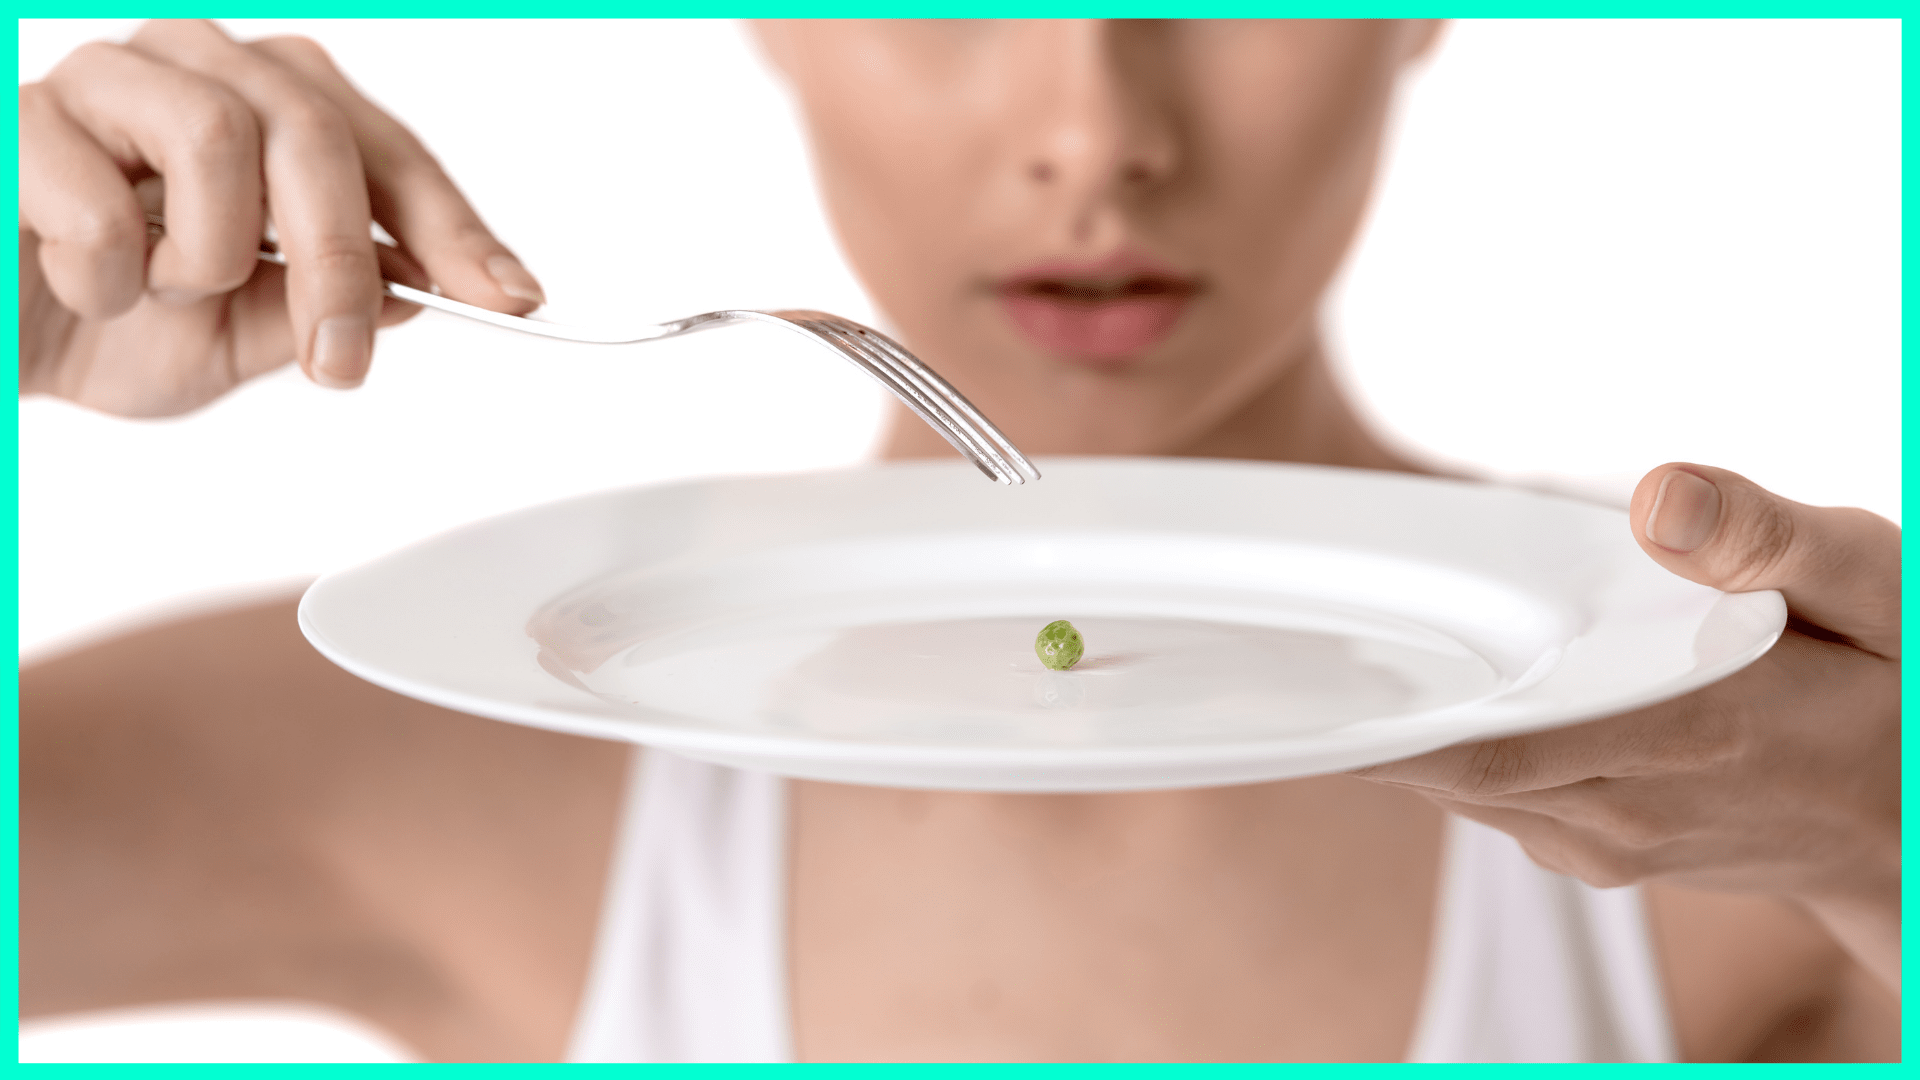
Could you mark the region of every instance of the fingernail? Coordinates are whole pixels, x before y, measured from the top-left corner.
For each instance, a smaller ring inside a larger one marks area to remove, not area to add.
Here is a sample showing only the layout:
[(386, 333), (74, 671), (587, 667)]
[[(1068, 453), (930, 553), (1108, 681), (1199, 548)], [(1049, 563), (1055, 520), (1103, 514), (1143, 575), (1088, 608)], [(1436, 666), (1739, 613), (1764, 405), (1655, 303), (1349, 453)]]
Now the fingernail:
[(1660, 486), (1644, 527), (1646, 538), (1657, 545), (1681, 553), (1690, 553), (1706, 543), (1714, 534), (1721, 508), (1720, 493), (1714, 483), (1688, 471), (1677, 469), (1668, 474)]
[(536, 279), (513, 257), (497, 253), (486, 260), (485, 267), (503, 292), (512, 297), (540, 304), (545, 304), (544, 294)]
[(341, 315), (322, 320), (315, 331), (310, 375), (316, 383), (329, 388), (345, 389), (358, 386), (364, 379), (371, 361), (372, 331), (370, 320), (363, 316)]

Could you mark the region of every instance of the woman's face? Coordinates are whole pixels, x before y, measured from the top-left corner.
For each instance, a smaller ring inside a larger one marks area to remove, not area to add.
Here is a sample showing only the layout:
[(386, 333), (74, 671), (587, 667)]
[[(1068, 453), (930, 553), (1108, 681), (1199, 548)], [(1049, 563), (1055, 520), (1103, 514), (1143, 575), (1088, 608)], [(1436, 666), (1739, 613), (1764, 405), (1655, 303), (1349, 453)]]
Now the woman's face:
[(852, 265), (907, 344), (939, 369), (1029, 452), (1178, 453), (1226, 421), (1314, 353), (1316, 305), (1363, 213), (1395, 73), (1432, 35), (1431, 25), (1389, 22), (837, 21), (761, 24), (761, 40), (800, 96), (824, 196)]

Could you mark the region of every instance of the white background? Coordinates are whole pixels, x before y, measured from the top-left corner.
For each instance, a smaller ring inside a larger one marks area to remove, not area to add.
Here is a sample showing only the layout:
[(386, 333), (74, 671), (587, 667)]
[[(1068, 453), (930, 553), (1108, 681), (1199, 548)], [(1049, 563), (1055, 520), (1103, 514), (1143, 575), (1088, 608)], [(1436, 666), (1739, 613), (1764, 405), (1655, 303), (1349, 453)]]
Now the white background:
[[(1375, 211), (1327, 313), (1346, 378), (1377, 424), (1429, 458), (1498, 475), (1556, 474), (1623, 493), (1644, 469), (1675, 458), (1728, 466), (1792, 498), (1899, 515), (1900, 44), (1898, 23), (1617, 23), (1457, 23), (1406, 87)], [(727, 472), (811, 469), (861, 461), (878, 435), (881, 397), (853, 368), (777, 331), (747, 328), (619, 350), (545, 343), (428, 314), (382, 336), (371, 381), (353, 394), (319, 390), (290, 373), (267, 378), (188, 418), (132, 424), (42, 399), (21, 402), (21, 650), (29, 655), (184, 606), (321, 573), (479, 516), (612, 485)], [(556, 320), (649, 323), (721, 307), (814, 307), (881, 322), (841, 260), (815, 201), (803, 143), (783, 91), (733, 23), (231, 22), (237, 36), (295, 31), (319, 38), (366, 91), (420, 132), (494, 227), (544, 281)], [(399, 1051), (320, 1013), (213, 1014), (132, 1024), (30, 1026), (22, 1046), (27, 1057), (379, 1058)], [(132, 23), (21, 22), (20, 78), (35, 79), (80, 41), (126, 35)]]

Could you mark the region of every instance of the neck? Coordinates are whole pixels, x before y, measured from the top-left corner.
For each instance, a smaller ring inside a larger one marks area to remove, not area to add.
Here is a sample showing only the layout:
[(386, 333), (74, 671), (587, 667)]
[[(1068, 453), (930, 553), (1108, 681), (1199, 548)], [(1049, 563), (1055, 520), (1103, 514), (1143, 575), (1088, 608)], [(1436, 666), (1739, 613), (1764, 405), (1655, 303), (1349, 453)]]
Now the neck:
[(1428, 471), (1378, 437), (1363, 421), (1340, 386), (1316, 334), (1307, 341), (1299, 356), (1266, 386), (1217, 423), (1168, 451), (1169, 455), (1290, 462), (1414, 472)]
[[(1200, 457), (1306, 463), (1411, 472), (1432, 472), (1376, 436), (1362, 420), (1338, 384), (1317, 336), (1313, 335), (1275, 377), (1232, 410), (1196, 433), (1146, 451), (1158, 456)], [(881, 446), (881, 458), (891, 460), (953, 456), (954, 451), (940, 436), (896, 401)], [(1076, 450), (1065, 446), (1056, 452), (1072, 453)]]

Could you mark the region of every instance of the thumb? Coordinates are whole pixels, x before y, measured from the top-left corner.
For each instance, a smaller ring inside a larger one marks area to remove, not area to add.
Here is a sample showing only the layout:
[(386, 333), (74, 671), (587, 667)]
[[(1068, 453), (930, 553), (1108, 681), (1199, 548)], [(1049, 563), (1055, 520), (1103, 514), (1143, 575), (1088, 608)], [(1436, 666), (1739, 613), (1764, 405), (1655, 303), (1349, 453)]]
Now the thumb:
[(1776, 496), (1734, 472), (1690, 463), (1668, 463), (1649, 472), (1637, 486), (1630, 509), (1634, 537), (1651, 558), (1682, 578), (1730, 592), (1779, 589), (1794, 615), (1883, 657), (1898, 658), (1900, 617), (1900, 529), (1890, 521), (1861, 509), (1812, 507)]

